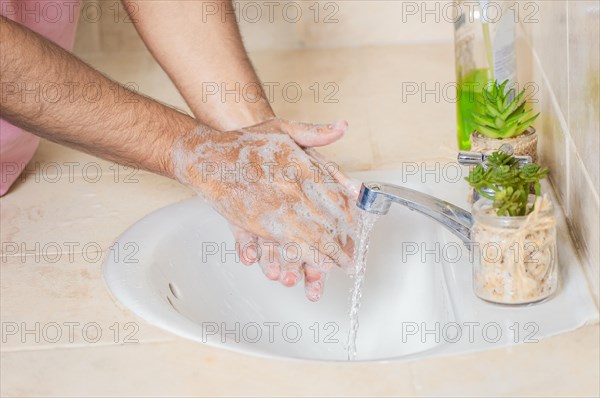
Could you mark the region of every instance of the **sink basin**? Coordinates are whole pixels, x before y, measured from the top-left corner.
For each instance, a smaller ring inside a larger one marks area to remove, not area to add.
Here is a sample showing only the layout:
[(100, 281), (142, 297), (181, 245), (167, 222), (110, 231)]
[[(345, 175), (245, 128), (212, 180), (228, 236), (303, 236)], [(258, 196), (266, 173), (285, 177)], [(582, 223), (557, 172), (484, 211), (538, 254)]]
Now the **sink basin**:
[[(348, 309), (352, 280), (340, 270), (334, 270), (329, 276), (323, 298), (315, 304), (305, 298), (302, 286), (287, 288), (266, 278), (257, 266), (247, 267), (238, 262), (233, 252), (234, 241), (226, 221), (199, 199), (190, 199), (154, 212), (133, 225), (120, 237), (104, 264), (105, 279), (114, 296), (142, 319), (175, 334), (201, 343), (261, 356), (338, 361), (347, 361)], [(449, 262), (446, 256), (426, 255), (426, 248), (439, 248), (441, 243), (454, 250), (461, 247), (457, 240), (433, 221), (398, 206), (393, 206), (389, 214), (378, 220), (372, 237), (360, 316), (357, 360), (367, 361), (418, 357), (489, 348), (500, 345), (518, 343), (508, 332), (510, 325), (516, 322), (536, 324), (536, 338), (575, 328), (598, 316), (587, 287), (569, 246), (561, 252), (570, 259), (570, 266), (564, 271), (566, 283), (556, 297), (544, 303), (524, 308), (504, 307), (478, 301), (471, 292), (471, 266), (464, 248), (461, 259)], [(395, 183), (440, 197), (467, 209), (464, 184), (455, 182), (424, 183), (418, 174), (408, 177), (397, 171), (375, 171), (355, 174), (354, 178)], [(485, 334), (472, 340), (454, 338), (457, 330), (474, 321), (499, 324), (501, 335), (492, 345)], [(565, 309), (564, 317), (557, 321), (553, 313)], [(408, 253), (416, 247), (422, 248), (418, 255)]]

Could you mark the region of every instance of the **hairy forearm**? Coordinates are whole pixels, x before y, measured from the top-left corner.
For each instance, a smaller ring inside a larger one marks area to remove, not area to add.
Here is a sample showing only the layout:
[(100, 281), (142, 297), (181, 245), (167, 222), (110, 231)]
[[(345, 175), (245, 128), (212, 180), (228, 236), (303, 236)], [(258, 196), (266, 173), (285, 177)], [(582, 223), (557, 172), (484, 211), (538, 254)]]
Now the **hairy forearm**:
[(170, 154), (173, 144), (178, 137), (194, 129), (197, 123), (193, 118), (141, 95), (132, 92), (112, 81), (67, 52), (33, 32), (5, 18), (0, 16), (0, 76), (2, 91), (0, 102), (0, 116), (19, 127), (52, 141), (70, 146), (109, 160), (130, 164), (164, 175), (173, 176)]
[(265, 96), (258, 78), (245, 51), (233, 11), (233, 7), (230, 0), (209, 1), (153, 1), (123, 0), (142, 38), (154, 56), (169, 75), (198, 119), (214, 128), (225, 131), (260, 123), (274, 116)]

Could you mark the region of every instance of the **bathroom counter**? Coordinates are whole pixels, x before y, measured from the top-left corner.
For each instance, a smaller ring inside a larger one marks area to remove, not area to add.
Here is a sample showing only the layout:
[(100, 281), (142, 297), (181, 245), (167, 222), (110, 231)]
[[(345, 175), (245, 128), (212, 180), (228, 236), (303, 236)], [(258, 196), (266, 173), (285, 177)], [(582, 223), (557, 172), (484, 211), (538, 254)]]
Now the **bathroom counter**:
[[(505, 396), (600, 396), (600, 329), (597, 322), (570, 332), (531, 343), (454, 356), (382, 363), (331, 363), (268, 359), (252, 357), (184, 340), (143, 322), (113, 299), (106, 287), (101, 272), (103, 257), (109, 255), (113, 240), (129, 226), (152, 211), (195, 195), (191, 190), (165, 178), (140, 171), (131, 170), (43, 140), (25, 175), (0, 202), (2, 254), (0, 266), (2, 339), (1, 354), (1, 396), (226, 396), (245, 395), (268, 396), (362, 396), (366, 395), (421, 396)], [(345, 49), (270, 51), (251, 55), (263, 81), (297, 84), (304, 94), (294, 99), (275, 89), (272, 104), (281, 117), (319, 122), (348, 118), (351, 128), (344, 139), (321, 151), (347, 171), (422, 165), (450, 159), (454, 154), (454, 105), (446, 96), (453, 91), (443, 89), (453, 81), (453, 48), (449, 43), (424, 46), (410, 45)], [(146, 53), (123, 55), (118, 63), (102, 57), (85, 60), (121, 82), (135, 82), (142, 92), (184, 109), (185, 105), (165, 76)], [(420, 90), (440, 87), (429, 95)]]

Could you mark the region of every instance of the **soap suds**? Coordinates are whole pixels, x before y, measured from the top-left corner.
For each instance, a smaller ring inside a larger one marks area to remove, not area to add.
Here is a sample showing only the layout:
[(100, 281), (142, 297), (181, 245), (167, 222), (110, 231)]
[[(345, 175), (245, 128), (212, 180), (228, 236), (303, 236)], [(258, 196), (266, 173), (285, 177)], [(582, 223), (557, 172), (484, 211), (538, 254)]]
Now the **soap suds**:
[[(173, 148), (172, 156), (177, 178), (193, 189), (222, 215), (236, 225), (254, 234), (264, 241), (279, 242), (280, 247), (291, 242), (300, 246), (302, 261), (324, 271), (323, 258), (335, 254), (335, 262), (346, 269), (351, 266), (355, 240), (357, 211), (354, 201), (354, 192), (334, 179), (320, 159), (310, 155), (316, 153), (311, 149), (306, 150), (296, 144), (290, 136), (279, 129), (277, 120), (237, 131), (222, 133), (202, 127), (181, 138)], [(329, 250), (332, 243), (340, 250)], [(261, 266), (269, 268), (270, 264), (261, 262)], [(317, 255), (313, 247), (319, 248)], [(243, 171), (253, 170), (251, 174)]]

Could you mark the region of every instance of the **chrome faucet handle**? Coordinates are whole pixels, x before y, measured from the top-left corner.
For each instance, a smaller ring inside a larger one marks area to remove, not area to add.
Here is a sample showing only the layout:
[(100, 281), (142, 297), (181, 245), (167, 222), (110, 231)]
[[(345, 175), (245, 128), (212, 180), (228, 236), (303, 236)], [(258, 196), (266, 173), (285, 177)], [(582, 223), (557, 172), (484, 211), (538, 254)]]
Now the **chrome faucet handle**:
[(486, 155), (480, 152), (460, 151), (458, 154), (457, 159), (458, 163), (465, 166), (472, 165), (476, 165), (484, 162), (487, 157)]
[[(469, 166), (473, 165), (474, 166), (485, 162), (489, 155), (481, 152), (463, 151), (459, 151), (457, 158), (458, 163), (462, 165)], [(509, 144), (504, 144), (497, 150), (507, 154), (508, 155), (514, 155), (514, 148)], [(514, 156), (519, 161), (520, 167), (532, 162), (531, 156)]]

